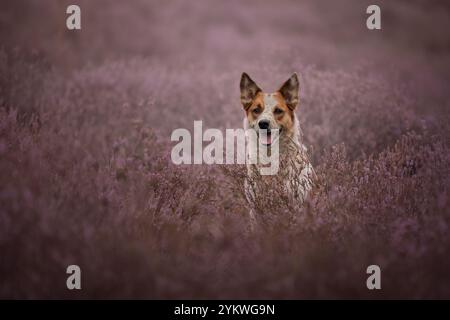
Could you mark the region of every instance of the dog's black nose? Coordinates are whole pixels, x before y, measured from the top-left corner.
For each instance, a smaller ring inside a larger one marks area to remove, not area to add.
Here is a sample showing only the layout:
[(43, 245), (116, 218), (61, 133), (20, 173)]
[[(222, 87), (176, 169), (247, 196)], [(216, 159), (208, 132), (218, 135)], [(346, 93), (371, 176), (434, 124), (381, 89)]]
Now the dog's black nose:
[(259, 128), (262, 129), (268, 129), (270, 124), (271, 123), (267, 120), (260, 120), (258, 123)]

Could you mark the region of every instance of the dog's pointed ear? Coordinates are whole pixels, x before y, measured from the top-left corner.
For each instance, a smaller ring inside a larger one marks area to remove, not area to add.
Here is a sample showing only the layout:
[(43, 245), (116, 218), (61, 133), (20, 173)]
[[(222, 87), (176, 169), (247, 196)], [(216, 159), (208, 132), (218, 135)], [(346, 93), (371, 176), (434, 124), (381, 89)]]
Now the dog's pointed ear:
[(256, 84), (248, 75), (248, 74), (244, 72), (241, 77), (240, 83), (241, 101), (242, 104), (246, 110), (249, 108), (252, 103), (253, 100), (256, 96), (261, 90)]
[(280, 88), (278, 91), (282, 95), (285, 100), (286, 104), (291, 110), (295, 109), (299, 101), (299, 84), (298, 77), (296, 73), (294, 73)]

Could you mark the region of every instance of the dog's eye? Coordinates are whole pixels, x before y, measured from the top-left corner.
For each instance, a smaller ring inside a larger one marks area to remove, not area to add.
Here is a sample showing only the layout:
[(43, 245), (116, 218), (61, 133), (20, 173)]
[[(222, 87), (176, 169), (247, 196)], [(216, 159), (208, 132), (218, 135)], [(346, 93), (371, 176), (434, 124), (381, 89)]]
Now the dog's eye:
[(274, 113), (277, 114), (282, 114), (284, 111), (283, 110), (279, 108), (275, 108)]
[(253, 109), (253, 113), (256, 114), (260, 114), (261, 112), (261, 108), (258, 107), (258, 108)]

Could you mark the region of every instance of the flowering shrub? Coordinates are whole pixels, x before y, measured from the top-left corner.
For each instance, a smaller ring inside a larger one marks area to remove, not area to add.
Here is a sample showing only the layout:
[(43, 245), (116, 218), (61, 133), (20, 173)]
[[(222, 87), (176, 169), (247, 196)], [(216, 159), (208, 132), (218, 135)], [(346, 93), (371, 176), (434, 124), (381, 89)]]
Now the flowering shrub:
[[(276, 8), (285, 14), (275, 17), (265, 3), (255, 10), (268, 24), (255, 28), (251, 5), (229, 2), (210, 12), (198, 4), (187, 6), (177, 2), (167, 5), (137, 1), (133, 6), (118, 5), (101, 11), (107, 16), (130, 21), (129, 29), (140, 37), (124, 35), (116, 25), (105, 25), (95, 13), (96, 4), (81, 1), (82, 13), (92, 17), (79, 35), (54, 35), (51, 30), (57, 24), (51, 19), (44, 23), (45, 44), (33, 43), (31, 48), (19, 39), (32, 39), (23, 29), (13, 35), (2, 34), (7, 44), (0, 52), (0, 297), (7, 298), (407, 298), (450, 298), (450, 205), (450, 127), (448, 123), (448, 78), (435, 70), (448, 70), (448, 48), (442, 43), (447, 37), (430, 38), (419, 32), (413, 49), (399, 40), (409, 33), (386, 17), (386, 23), (398, 32), (383, 42), (375, 35), (364, 43), (355, 44), (365, 30), (353, 29), (361, 17), (345, 12), (350, 25), (327, 31), (321, 26), (320, 5), (302, 3), (299, 17), (291, 13), (294, 3), (284, 1)], [(294, 71), (301, 73), (300, 106), (297, 111), (317, 175), (316, 187), (302, 208), (277, 195), (271, 188), (260, 211), (267, 217), (250, 233), (248, 211), (244, 193), (245, 166), (174, 165), (170, 160), (170, 133), (179, 126), (192, 130), (193, 120), (203, 120), (206, 127), (241, 128), (244, 114), (239, 104), (238, 80), (243, 70), (275, 89), (285, 77)], [(68, 291), (65, 285), (66, 267), (74, 263), (82, 268), (82, 291)], [(382, 269), (382, 291), (369, 291), (366, 287), (366, 268), (375, 263)], [(369, 64), (358, 52), (370, 52), (375, 45), (379, 54)], [(118, 32), (111, 42), (98, 42), (93, 27), (102, 35)], [(27, 2), (19, 1), (5, 13), (2, 24)], [(434, 13), (438, 25), (445, 24), (446, 13)], [(187, 22), (187, 10), (204, 29)], [(338, 18), (327, 11), (323, 14), (332, 25)], [(421, 51), (424, 38), (427, 46), (437, 47), (436, 51)], [(154, 18), (152, 31), (145, 28), (149, 15)], [(402, 17), (401, 5), (389, 8)], [(344, 42), (345, 49), (333, 45), (333, 39)], [(54, 5), (46, 4), (42, 10), (50, 14)], [(274, 42), (267, 45), (266, 37), (271, 34)], [(410, 10), (421, 11), (419, 2)], [(165, 20), (177, 21), (165, 27)], [(198, 29), (200, 34), (187, 32)]]

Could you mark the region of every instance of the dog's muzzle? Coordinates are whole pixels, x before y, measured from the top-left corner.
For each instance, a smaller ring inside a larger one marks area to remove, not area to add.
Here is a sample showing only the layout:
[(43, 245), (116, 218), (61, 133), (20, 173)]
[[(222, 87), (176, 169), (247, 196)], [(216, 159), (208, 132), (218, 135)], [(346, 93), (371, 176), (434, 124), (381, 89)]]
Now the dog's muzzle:
[[(259, 131), (258, 129), (259, 136), (259, 140), (263, 146), (270, 146), (274, 141), (273, 136), (276, 134), (272, 134), (272, 129), (270, 129), (270, 121), (266, 120), (260, 120), (258, 123)], [(278, 129), (278, 136), (281, 132), (281, 129), (282, 128)]]

